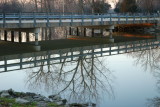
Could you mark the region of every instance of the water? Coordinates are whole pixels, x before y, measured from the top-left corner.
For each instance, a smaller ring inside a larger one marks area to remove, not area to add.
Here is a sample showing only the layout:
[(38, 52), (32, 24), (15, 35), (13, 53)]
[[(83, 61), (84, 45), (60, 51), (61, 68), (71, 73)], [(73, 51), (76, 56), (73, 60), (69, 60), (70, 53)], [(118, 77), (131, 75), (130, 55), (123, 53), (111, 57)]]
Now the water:
[[(0, 90), (4, 90), (12, 88), (13, 90), (23, 92), (32, 92), (39, 93), (46, 96), (59, 93), (62, 97), (67, 99), (70, 102), (86, 103), (88, 102), (97, 104), (97, 107), (147, 107), (153, 103), (153, 99), (160, 96), (159, 92), (160, 68), (160, 57), (159, 40), (154, 39), (150, 42), (141, 40), (138, 43), (128, 42), (127, 48), (125, 48), (125, 44), (118, 44), (114, 46), (106, 48), (105, 45), (100, 45), (96, 47), (91, 46), (87, 48), (74, 48), (73, 51), (67, 50), (59, 50), (59, 53), (52, 53), (39, 56), (26, 57), (22, 55), (22, 56), (13, 60), (11, 56), (7, 61), (0, 61), (0, 86)], [(8, 65), (8, 67), (5, 66)]]

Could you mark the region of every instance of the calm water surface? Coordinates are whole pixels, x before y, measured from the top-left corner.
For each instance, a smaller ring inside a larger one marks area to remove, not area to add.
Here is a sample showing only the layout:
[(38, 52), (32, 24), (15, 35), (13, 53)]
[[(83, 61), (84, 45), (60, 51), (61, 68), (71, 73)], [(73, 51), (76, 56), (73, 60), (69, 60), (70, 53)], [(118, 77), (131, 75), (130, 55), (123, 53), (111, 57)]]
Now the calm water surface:
[[(25, 92), (33, 92), (41, 94), (46, 96), (59, 93), (63, 97), (67, 99), (70, 102), (86, 103), (89, 102), (96, 103), (98, 107), (147, 107), (154, 102), (157, 101), (152, 99), (160, 96), (160, 90), (159, 86), (160, 76), (160, 51), (159, 47), (154, 48), (156, 49), (152, 49), (135, 52), (126, 53), (108, 56), (103, 55), (101, 56), (96, 54), (86, 55), (81, 55), (77, 57), (72, 61), (68, 61), (68, 59), (65, 59), (60, 63), (53, 64), (49, 65), (45, 65), (46, 62), (39, 62), (40, 67), (26, 68), (27, 69), (16, 70), (8, 72), (0, 73), (0, 90), (6, 90), (11, 88), (16, 91)], [(38, 59), (44, 59), (48, 56), (39, 56)], [(8, 63), (18, 62), (20, 60), (11, 60)], [(31, 60), (32, 62), (33, 58), (26, 58), (22, 60)], [(0, 64), (2, 65), (4, 62), (1, 61)], [(14, 67), (10, 69), (17, 69)]]
[[(150, 50), (143, 52), (138, 52), (108, 56), (96, 58), (94, 60), (95, 62), (93, 66), (95, 66), (92, 75), (96, 75), (96, 79), (94, 76), (92, 80), (86, 76), (86, 72), (90, 72), (90, 67), (92, 64), (87, 63), (83, 60), (79, 62), (70, 62), (64, 65), (63, 70), (68, 71), (68, 74), (63, 75), (56, 79), (54, 75), (59, 75), (57, 71), (62, 68), (62, 64), (53, 65), (49, 68), (45, 66), (43, 71), (40, 71), (40, 67), (14, 71), (3, 73), (0, 74), (0, 90), (4, 90), (12, 88), (13, 90), (26, 92), (29, 91), (42, 94), (46, 96), (52, 94), (56, 94), (59, 89), (63, 89), (69, 81), (73, 74), (76, 73), (77, 77), (76, 75), (73, 79), (75, 87), (75, 91), (78, 93), (74, 96), (72, 83), (66, 90), (62, 92), (62, 96), (69, 99), (69, 95), (71, 97), (70, 102), (82, 102), (80, 101), (92, 102), (96, 101), (99, 107), (146, 107), (149, 102), (148, 99), (152, 99), (159, 96), (158, 83), (160, 79), (157, 75), (160, 71), (159, 69), (155, 70), (156, 67), (159, 67), (159, 63), (153, 62), (156, 60), (160, 61), (160, 59), (153, 59), (159, 56), (160, 49), (153, 49), (155, 50)], [(84, 72), (86, 77), (84, 79), (90, 87), (85, 86), (85, 89), (82, 80), (83, 78), (81, 72)], [(83, 66), (87, 66), (86, 71), (81, 71)], [(78, 63), (80, 66), (77, 71), (74, 70)], [(140, 59), (138, 56), (143, 54)], [(94, 83), (91, 85), (91, 81)], [(36, 74), (35, 72), (40, 72)], [(56, 87), (57, 83), (59, 85)], [(78, 87), (81, 89), (76, 89)], [(60, 80), (54, 80), (58, 79)]]

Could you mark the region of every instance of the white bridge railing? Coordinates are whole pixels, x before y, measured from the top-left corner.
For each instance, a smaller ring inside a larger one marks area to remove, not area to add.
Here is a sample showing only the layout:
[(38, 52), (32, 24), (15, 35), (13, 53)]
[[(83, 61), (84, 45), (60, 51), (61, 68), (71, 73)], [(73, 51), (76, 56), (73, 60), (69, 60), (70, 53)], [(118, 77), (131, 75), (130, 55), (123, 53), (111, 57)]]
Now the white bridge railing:
[(92, 25), (95, 23), (93, 22), (98, 22), (102, 25), (105, 23), (103, 22), (108, 22), (110, 24), (114, 23), (112, 22), (117, 22), (117, 24), (119, 24), (123, 21), (127, 22), (126, 23), (126, 25), (129, 21), (133, 21), (131, 22), (134, 23), (137, 21), (140, 23), (144, 21), (148, 22), (151, 21), (155, 21), (160, 20), (160, 18), (159, 14), (152, 14), (147, 15), (141, 14), (136, 14), (132, 15), (126, 14), (107, 14), (87, 15), (81, 15), (75, 14), (67, 15), (51, 13), (0, 13), (0, 24), (3, 24), (3, 27), (5, 27), (5, 25), (10, 23), (15, 24), (19, 24), (19, 25), (27, 23), (32, 23), (36, 27), (37, 24), (40, 23), (46, 23), (48, 27), (49, 25), (50, 27), (50, 23), (59, 23), (59, 27), (60, 26), (65, 22), (69, 22), (72, 27), (73, 23), (78, 22), (82, 24), (80, 25), (84, 25), (84, 23), (88, 22)]

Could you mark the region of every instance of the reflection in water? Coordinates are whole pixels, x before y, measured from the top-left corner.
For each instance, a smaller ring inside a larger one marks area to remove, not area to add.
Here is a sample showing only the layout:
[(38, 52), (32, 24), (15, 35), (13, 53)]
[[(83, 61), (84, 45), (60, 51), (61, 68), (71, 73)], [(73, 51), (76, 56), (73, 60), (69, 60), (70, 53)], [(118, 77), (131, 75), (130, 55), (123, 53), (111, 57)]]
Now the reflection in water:
[(155, 70), (157, 71), (160, 70), (160, 50), (158, 46), (157, 49), (152, 49), (150, 48), (149, 50), (145, 50), (134, 53), (129, 53), (128, 55), (134, 58), (135, 59), (135, 63), (136, 65), (140, 65), (144, 68), (145, 72), (148, 68), (149, 69), (152, 71), (156, 71)]
[[(113, 97), (113, 91), (111, 83), (112, 83), (112, 73), (103, 63), (105, 60), (102, 58), (100, 58), (93, 54), (89, 56), (84, 56), (83, 53), (93, 53), (91, 52), (95, 50), (89, 50), (85, 51), (79, 51), (79, 57), (77, 57), (75, 61), (67, 62), (67, 58), (63, 59), (63, 61), (59, 64), (53, 64), (45, 66), (44, 67), (44, 62), (41, 62), (41, 66), (35, 71), (32, 71), (28, 72), (27, 70), (28, 78), (27, 84), (29, 84), (30, 88), (34, 88), (45, 87), (45, 89), (61, 94), (68, 92), (69, 98), (73, 101), (79, 102), (94, 101), (94, 102), (98, 99), (100, 99), (99, 96), (102, 91), (105, 96), (104, 92), (105, 93), (111, 97)], [(43, 56), (39, 57), (44, 59), (48, 56)], [(68, 54), (69, 53), (64, 54), (67, 56)]]
[(159, 107), (160, 105), (160, 97), (156, 97), (152, 99), (149, 99), (148, 102), (148, 107)]
[[(102, 57), (106, 55), (108, 56), (112, 55), (125, 53), (139, 51), (141, 50), (143, 54), (147, 52), (146, 49), (150, 49), (150, 47), (155, 48), (160, 45), (158, 41), (154, 39), (149, 40), (145, 40), (128, 42), (121, 43), (109, 44), (90, 46), (75, 48), (64, 49), (44, 52), (39, 52), (39, 54), (33, 53), (16, 56), (4, 57), (0, 64), (1, 70), (0, 68), (0, 73), (10, 71), (29, 68), (29, 72), (27, 69), (27, 80), (26, 84), (32, 89), (44, 89), (53, 93), (54, 94), (61, 94), (72, 102), (84, 103), (89, 101), (90, 102), (96, 102), (96, 99), (101, 100), (100, 95), (108, 96), (114, 98), (113, 88), (112, 90), (113, 75), (112, 71), (105, 65), (107, 60)], [(13, 58), (17, 58), (17, 62), (14, 60), (10, 60)], [(140, 56), (139, 54), (136, 56)]]
[[(155, 49), (144, 50), (139, 52), (133, 53), (131, 53), (127, 54), (135, 59), (135, 64), (137, 65), (141, 65), (142, 69), (143, 67), (146, 72), (149, 69), (154, 76), (155, 78), (156, 76), (157, 82), (158, 91), (160, 91), (160, 48), (158, 47)], [(160, 105), (160, 97), (154, 97), (156, 98), (148, 99), (148, 107), (159, 107)]]
[[(13, 55), (13, 58), (17, 59), (15, 63), (11, 56), (2, 58), (2, 61), (0, 61), (0, 73), (4, 72), (17, 70), (22, 69), (30, 68), (29, 70), (27, 69), (27, 80), (26, 84), (32, 89), (45, 89), (46, 91), (50, 91), (54, 94), (61, 94), (72, 102), (84, 103), (89, 101), (90, 102), (96, 102), (96, 99), (101, 100), (99, 96), (104, 95), (111, 97), (114, 97), (113, 86), (113, 73), (106, 65), (106, 59), (102, 58), (105, 55), (109, 56), (117, 54), (130, 53), (129, 55), (136, 59), (134, 64), (141, 64), (144, 69), (148, 69), (148, 66), (150, 66), (151, 70), (156, 70), (157, 73), (154, 73), (155, 76), (159, 77), (158, 73), (159, 69), (159, 56), (160, 58), (158, 46), (159, 46), (159, 41), (154, 39), (150, 39), (146, 40), (141, 40), (119, 43), (109, 44), (90, 46), (78, 48), (67, 49), (48, 51), (37, 54), (36, 53), (32, 54), (32, 53), (24, 55), (16, 56)], [(153, 99), (152, 102), (156, 100)]]

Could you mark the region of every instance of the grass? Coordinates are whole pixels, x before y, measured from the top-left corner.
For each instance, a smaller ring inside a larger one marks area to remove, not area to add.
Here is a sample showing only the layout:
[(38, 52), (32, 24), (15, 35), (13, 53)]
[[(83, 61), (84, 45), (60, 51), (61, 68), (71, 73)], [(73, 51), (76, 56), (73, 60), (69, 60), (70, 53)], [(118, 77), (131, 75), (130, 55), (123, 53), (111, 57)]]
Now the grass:
[[(0, 98), (0, 107), (37, 107), (37, 103), (36, 102), (27, 104), (22, 104), (16, 103), (14, 98)], [(48, 107), (63, 107), (65, 106), (61, 106), (51, 102), (52, 103), (48, 103), (47, 106)]]
[(3, 107), (11, 107), (9, 106), (14, 107), (38, 107), (36, 106), (37, 104), (37, 103), (23, 104), (16, 103), (14, 98), (0, 98), (0, 105)]
[(48, 106), (51, 107), (63, 107), (65, 106), (61, 106), (54, 103), (49, 103)]

